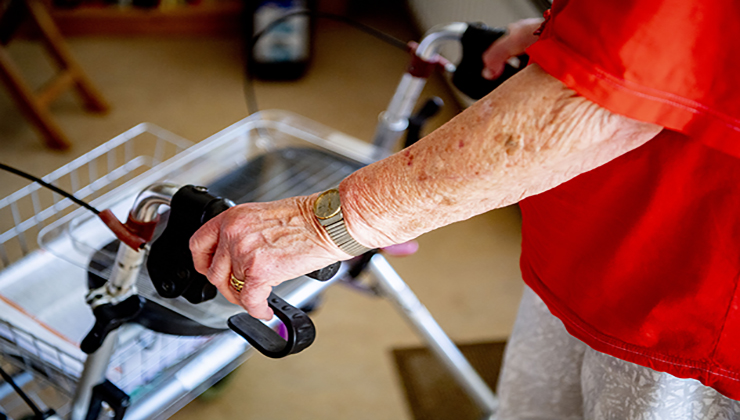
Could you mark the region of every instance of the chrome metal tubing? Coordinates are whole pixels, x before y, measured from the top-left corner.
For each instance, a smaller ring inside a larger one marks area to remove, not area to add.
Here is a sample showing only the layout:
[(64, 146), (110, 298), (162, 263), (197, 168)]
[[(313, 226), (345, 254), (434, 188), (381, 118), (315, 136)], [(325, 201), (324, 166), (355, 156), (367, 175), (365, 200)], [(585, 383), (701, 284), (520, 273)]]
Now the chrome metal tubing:
[[(119, 247), (109, 280), (105, 283), (105, 297), (98, 303), (111, 303), (116, 304), (135, 293), (135, 283), (138, 277), (141, 267), (145, 259), (145, 253), (121, 244)], [(93, 308), (98, 305), (92, 305)]]
[[(408, 120), (426, 83), (426, 79), (413, 76), (405, 72), (386, 110), (380, 114), (373, 143), (379, 150), (379, 155), (374, 158), (380, 159), (390, 155), (399, 139), (408, 126)], [(440, 46), (444, 43), (450, 41), (459, 41), (467, 27), (467, 23), (453, 23), (433, 28), (428, 32), (417, 47), (416, 54), (421, 59), (430, 60), (437, 54)]]
[(76, 388), (69, 419), (72, 420), (84, 420), (88, 413), (93, 387), (104, 381), (108, 365), (115, 348), (118, 337), (118, 329), (110, 332), (99, 349), (87, 357), (82, 373)]
[(245, 340), (234, 333), (226, 332), (218, 338), (205, 350), (178, 368), (178, 372), (161, 383), (157, 384), (156, 392), (148, 392), (142, 398), (135, 400), (124, 416), (126, 420), (157, 420), (169, 418), (200, 394), (237, 367), (249, 357), (251, 348)]
[[(176, 374), (161, 383), (157, 384), (157, 392), (151, 392), (141, 399), (134, 401), (125, 416), (125, 420), (158, 420), (168, 418), (214, 383), (233, 370), (249, 357), (253, 349), (244, 339), (231, 332), (225, 332), (205, 350), (179, 368)], [(288, 282), (283, 283), (275, 288), (275, 292), (287, 302), (296, 307), (301, 307), (310, 302), (347, 273), (347, 266), (343, 264), (338, 274), (332, 279), (326, 282), (320, 282), (304, 277)], [(271, 327), (276, 327), (279, 321), (276, 316), (266, 324)]]
[(136, 221), (147, 223), (155, 220), (158, 213), (158, 209), (160, 205), (169, 205), (173, 196), (180, 187), (169, 183), (156, 183), (142, 190), (137, 197), (132, 208), (131, 215)]
[(437, 53), (441, 44), (450, 41), (459, 41), (464, 33), (468, 28), (468, 24), (463, 22), (456, 22), (433, 27), (429, 30), (419, 44), (416, 51), (416, 55), (423, 59), (428, 60), (434, 57)]
[[(114, 296), (124, 295), (128, 294), (130, 289), (134, 287), (138, 275), (145, 258), (145, 253), (120, 245), (111, 276), (106, 286), (109, 293)], [(151, 185), (140, 192), (135, 200), (129, 217), (139, 222), (148, 223), (156, 220), (160, 205), (169, 205), (173, 196), (179, 188), (177, 185), (166, 183), (157, 183)]]
[(409, 118), (418, 99), (426, 83), (426, 79), (412, 76), (410, 73), (404, 74), (390, 103), (386, 111), (380, 114), (373, 142), (379, 155), (373, 157), (379, 159), (386, 157), (392, 153), (398, 141), (408, 126)]
[(486, 416), (491, 416), (498, 409), (498, 401), (494, 394), (459, 350), (412, 291), (383, 256), (378, 254), (373, 257), (368, 266), (370, 272), (376, 280), (384, 297), (388, 298), (399, 311), (425, 340), (434, 354), (444, 365), (454, 378)]
[[(86, 416), (93, 387), (102, 382), (105, 378), (106, 370), (111, 358), (117, 337), (117, 331), (112, 331), (108, 336), (101, 347), (92, 354), (87, 357), (79, 384), (73, 402), (71, 420), (83, 420)], [(118, 251), (109, 280), (106, 284), (107, 297), (106, 301), (110, 303), (135, 292), (135, 282), (145, 258), (145, 252), (140, 251), (121, 244)], [(150, 222), (156, 219), (159, 206), (169, 204), (178, 187), (172, 184), (162, 183), (157, 183), (146, 188), (136, 197), (130, 216), (139, 222)]]

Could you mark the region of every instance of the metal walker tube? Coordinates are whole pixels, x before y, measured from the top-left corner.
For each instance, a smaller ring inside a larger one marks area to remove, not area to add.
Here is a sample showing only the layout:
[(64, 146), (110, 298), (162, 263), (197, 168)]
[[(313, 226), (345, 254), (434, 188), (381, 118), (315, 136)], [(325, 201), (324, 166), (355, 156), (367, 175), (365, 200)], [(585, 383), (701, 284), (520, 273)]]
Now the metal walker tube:
[(488, 386), (482, 379), (456, 346), (437, 323), (430, 313), (382, 255), (376, 254), (371, 260), (368, 266), (369, 271), (377, 281), (384, 296), (390, 300), (399, 311), (426, 341), (437, 358), (442, 362), (458, 383), (473, 400), (485, 415), (484, 418), (490, 418), (498, 408), (498, 400)]
[(83, 370), (74, 395), (70, 416), (70, 420), (85, 420), (88, 412), (93, 388), (104, 380), (109, 362), (114, 351), (118, 336), (118, 330), (109, 333), (102, 345), (97, 351), (87, 357)]
[[(417, 77), (405, 72), (386, 110), (380, 114), (376, 132), (372, 143), (379, 148), (381, 156), (374, 156), (379, 159), (390, 155), (402, 134), (408, 126), (408, 120), (426, 83), (426, 78)], [(416, 55), (420, 58), (427, 61), (432, 59), (437, 53), (440, 47), (444, 42), (460, 40), (468, 25), (464, 23), (453, 23), (431, 29), (422, 40), (416, 50)]]
[[(412, 291), (398, 275), (385, 258), (376, 254), (369, 263), (368, 268), (377, 281), (383, 293), (426, 341), (435, 355), (485, 414), (484, 418), (493, 418), (498, 407), (498, 400), (494, 394)], [(386, 111), (381, 113), (373, 142), (380, 150), (379, 159), (390, 155), (393, 148), (408, 125), (409, 118), (426, 82), (425, 78), (415, 77), (405, 72)], [(460, 41), (468, 27), (468, 23), (453, 23), (433, 28), (423, 38), (416, 50), (416, 56), (427, 61), (434, 57), (443, 43), (450, 41)]]
[[(92, 388), (104, 381), (107, 369), (114, 351), (118, 334), (116, 330), (108, 334), (101, 347), (87, 357), (73, 400), (70, 420), (86, 420), (92, 394)], [(127, 296), (135, 292), (135, 283), (147, 253), (142, 250), (135, 250), (121, 243), (110, 278), (104, 287), (107, 294), (105, 298), (112, 302), (117, 301), (122, 296)], [(143, 190), (136, 198), (130, 217), (141, 222), (150, 222), (156, 219), (160, 205), (168, 205), (178, 188), (175, 184), (157, 183)]]

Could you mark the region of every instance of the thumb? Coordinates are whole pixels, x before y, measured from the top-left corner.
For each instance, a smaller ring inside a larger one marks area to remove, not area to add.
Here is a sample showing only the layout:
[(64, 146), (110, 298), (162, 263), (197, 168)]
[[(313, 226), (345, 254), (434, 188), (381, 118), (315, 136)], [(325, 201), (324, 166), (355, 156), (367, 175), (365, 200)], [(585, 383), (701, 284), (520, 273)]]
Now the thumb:
[(483, 54), (482, 59), (485, 66), (482, 75), (485, 79), (492, 80), (497, 78), (503, 73), (505, 66), (507, 60), (517, 54), (513, 49), (512, 40), (510, 35), (506, 34), (493, 43)]
[(253, 317), (265, 320), (270, 320), (274, 314), (272, 310), (268, 305), (267, 300), (272, 291), (272, 287), (266, 284), (260, 285), (250, 285), (243, 289), (239, 297), (242, 305), (247, 311)]

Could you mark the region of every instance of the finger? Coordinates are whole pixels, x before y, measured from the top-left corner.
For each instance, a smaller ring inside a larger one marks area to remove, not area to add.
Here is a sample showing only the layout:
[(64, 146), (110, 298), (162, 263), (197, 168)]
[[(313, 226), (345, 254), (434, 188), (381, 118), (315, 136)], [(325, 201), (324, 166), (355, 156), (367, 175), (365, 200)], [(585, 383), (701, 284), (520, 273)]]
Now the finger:
[(211, 283), (218, 288), (221, 293), (232, 303), (238, 304), (238, 299), (233, 295), (229, 281), (231, 276), (231, 259), (227, 249), (223, 246), (219, 246), (216, 251), (213, 257), (212, 263), (206, 272), (206, 276)]
[(482, 74), (483, 78), (487, 79), (488, 80), (493, 80), (497, 78), (501, 75), (503, 71), (503, 67), (500, 69), (496, 69), (498, 70), (494, 73), (491, 69), (487, 68), (483, 68)]
[(401, 244), (391, 245), (392, 246), (381, 248), (384, 252), (391, 256), (401, 257), (411, 255), (417, 252), (419, 248), (419, 243), (413, 240)]
[(241, 303), (239, 298), (240, 292), (236, 291), (230, 284), (226, 285), (224, 290), (218, 289), (221, 293), (230, 303), (241, 306)]
[(482, 75), (485, 78), (491, 80), (499, 77), (503, 72), (507, 60), (513, 56), (518, 55), (514, 48), (512, 37), (508, 35), (504, 35), (490, 46), (483, 54), (483, 62), (485, 66)]
[(533, 33), (540, 26), (543, 20), (542, 18), (532, 18), (530, 19), (524, 19), (510, 24), (507, 29), (507, 33), (492, 44), (483, 55), (483, 60), (485, 67), (483, 73), (483, 77), (489, 79), (494, 79), (500, 77), (504, 70), (506, 62), (511, 58), (523, 54), (527, 48), (535, 42), (539, 37)]
[(240, 295), (240, 300), (242, 305), (247, 311), (253, 317), (265, 320), (269, 320), (273, 317), (274, 313), (267, 303), (267, 299), (272, 291), (272, 287), (266, 284), (256, 286), (247, 284)]
[(217, 248), (219, 243), (219, 233), (220, 231), (219, 224), (210, 220), (193, 234), (189, 241), (189, 246), (193, 259), (195, 269), (200, 273), (206, 275), (209, 268), (212, 264), (213, 255)]
[(221, 293), (230, 303), (241, 306), (240, 299), (240, 292), (234, 289), (234, 288), (231, 284), (231, 276), (234, 274), (230, 274), (229, 279), (226, 284), (218, 288)]

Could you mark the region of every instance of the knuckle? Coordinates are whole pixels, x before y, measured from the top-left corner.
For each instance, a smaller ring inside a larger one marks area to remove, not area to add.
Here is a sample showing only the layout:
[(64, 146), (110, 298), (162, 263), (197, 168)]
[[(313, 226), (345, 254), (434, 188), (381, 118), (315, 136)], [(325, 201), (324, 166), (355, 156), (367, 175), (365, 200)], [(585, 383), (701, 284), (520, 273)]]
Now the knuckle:
[(255, 252), (254, 251), (251, 245), (245, 241), (237, 241), (231, 244), (231, 249), (232, 253), (242, 259), (246, 259)]
[(234, 258), (235, 263), (233, 269), (234, 273), (239, 275), (241, 279), (254, 279), (255, 277), (254, 272), (255, 274), (254, 264), (252, 260), (248, 258)]
[(244, 235), (244, 230), (239, 223), (235, 220), (228, 220), (222, 225), (221, 230), (224, 236), (231, 240), (236, 239)]

